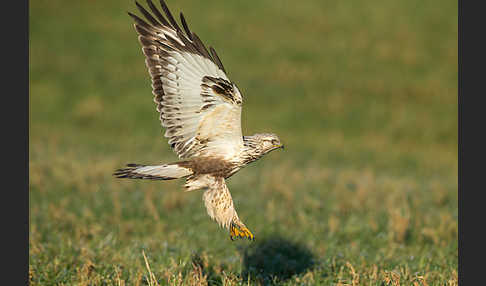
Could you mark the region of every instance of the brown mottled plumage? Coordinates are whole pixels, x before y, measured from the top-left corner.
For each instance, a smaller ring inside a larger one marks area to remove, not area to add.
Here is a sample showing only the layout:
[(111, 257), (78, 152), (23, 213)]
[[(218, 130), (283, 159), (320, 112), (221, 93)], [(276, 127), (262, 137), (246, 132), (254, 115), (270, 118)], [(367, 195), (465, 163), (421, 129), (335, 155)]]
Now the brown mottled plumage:
[(114, 175), (119, 178), (166, 180), (186, 178), (186, 191), (204, 190), (203, 199), (209, 216), (221, 226), (230, 230), (230, 238), (243, 237), (254, 239), (253, 235), (240, 219), (235, 211), (232, 198), (225, 181), (243, 167), (275, 149), (284, 148), (276, 134), (267, 133), (243, 136), (241, 130), (241, 109), (243, 101), (241, 94), (236, 85), (229, 80), (220, 59), (212, 47), (208, 51), (197, 35), (190, 30), (184, 16), (180, 13), (183, 30), (179, 27), (163, 0), (160, 1), (165, 17), (150, 0), (146, 1), (153, 15), (136, 2), (136, 6), (146, 19), (146, 21), (131, 13), (128, 14), (133, 18), (145, 58), (145, 62), (152, 80), (152, 90), (162, 126), (166, 129), (165, 135), (169, 144), (182, 161), (159, 165), (128, 164), (125, 168), (116, 170)]

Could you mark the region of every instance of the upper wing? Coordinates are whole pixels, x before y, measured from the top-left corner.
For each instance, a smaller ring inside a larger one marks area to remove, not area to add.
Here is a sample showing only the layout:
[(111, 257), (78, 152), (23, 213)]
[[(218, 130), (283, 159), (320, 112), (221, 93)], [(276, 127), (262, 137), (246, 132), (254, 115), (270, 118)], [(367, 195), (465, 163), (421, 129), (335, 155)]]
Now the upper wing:
[(130, 13), (129, 14), (135, 21), (135, 27), (146, 58), (146, 64), (151, 75), (154, 98), (159, 112), (162, 126), (166, 128), (165, 137), (169, 139), (169, 143), (180, 158), (186, 158), (202, 155), (213, 155), (229, 158), (239, 151), (243, 145), (241, 127), (241, 113), (242, 97), (236, 85), (229, 80), (222, 64), (214, 49), (210, 47), (209, 53), (197, 35), (190, 31), (182, 14), (180, 15), (185, 34), (177, 24), (163, 0), (159, 1), (167, 19), (161, 13), (150, 0), (146, 2), (157, 20), (138, 3), (136, 5), (148, 22)]

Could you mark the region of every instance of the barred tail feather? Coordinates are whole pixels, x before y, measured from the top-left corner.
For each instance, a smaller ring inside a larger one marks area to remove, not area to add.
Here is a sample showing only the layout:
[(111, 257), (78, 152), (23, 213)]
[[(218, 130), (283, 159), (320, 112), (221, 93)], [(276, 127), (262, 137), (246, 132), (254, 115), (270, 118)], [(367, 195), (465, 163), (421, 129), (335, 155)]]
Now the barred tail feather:
[(167, 164), (152, 166), (143, 165), (139, 164), (127, 164), (127, 167), (116, 170), (116, 171), (112, 174), (118, 178), (143, 179), (160, 180), (168, 180), (182, 178), (190, 175), (193, 173), (191, 169), (179, 166), (176, 162), (172, 164)]

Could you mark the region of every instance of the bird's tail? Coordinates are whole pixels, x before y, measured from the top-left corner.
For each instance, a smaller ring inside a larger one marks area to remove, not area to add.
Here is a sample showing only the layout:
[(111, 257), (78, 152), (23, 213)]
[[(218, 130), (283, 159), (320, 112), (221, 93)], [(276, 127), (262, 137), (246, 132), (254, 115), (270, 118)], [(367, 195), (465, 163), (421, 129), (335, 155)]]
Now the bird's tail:
[(138, 164), (129, 164), (124, 168), (118, 169), (112, 174), (118, 178), (142, 179), (161, 180), (168, 180), (181, 178), (186, 177), (194, 173), (192, 171), (190, 168), (183, 167), (176, 163), (167, 164), (151, 166)]

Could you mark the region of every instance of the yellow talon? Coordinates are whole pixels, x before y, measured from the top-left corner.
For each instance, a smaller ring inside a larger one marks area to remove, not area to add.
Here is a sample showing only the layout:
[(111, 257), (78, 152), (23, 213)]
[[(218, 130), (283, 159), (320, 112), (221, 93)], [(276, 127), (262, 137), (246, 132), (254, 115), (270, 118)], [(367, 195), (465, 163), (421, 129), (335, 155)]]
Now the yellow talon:
[(247, 238), (250, 240), (254, 240), (254, 236), (251, 232), (247, 227), (243, 225), (239, 226), (234, 223), (231, 223), (230, 230), (230, 239), (234, 241), (234, 237), (243, 238)]

